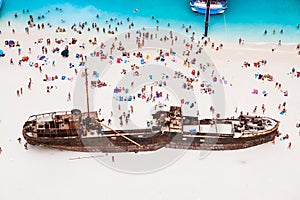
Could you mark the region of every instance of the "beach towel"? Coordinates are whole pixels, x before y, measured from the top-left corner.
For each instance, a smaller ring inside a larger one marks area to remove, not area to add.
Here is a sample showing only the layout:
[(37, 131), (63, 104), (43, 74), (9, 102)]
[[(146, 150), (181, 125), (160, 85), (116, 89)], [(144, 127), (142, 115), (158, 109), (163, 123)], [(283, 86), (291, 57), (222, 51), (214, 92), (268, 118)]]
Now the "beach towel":
[(252, 94), (258, 94), (258, 90), (257, 89), (253, 89)]
[(40, 56), (39, 59), (40, 60), (46, 59), (45, 58), (44, 54), (43, 56)]
[(265, 91), (264, 91), (261, 93), (265, 96), (267, 96), (268, 93)]

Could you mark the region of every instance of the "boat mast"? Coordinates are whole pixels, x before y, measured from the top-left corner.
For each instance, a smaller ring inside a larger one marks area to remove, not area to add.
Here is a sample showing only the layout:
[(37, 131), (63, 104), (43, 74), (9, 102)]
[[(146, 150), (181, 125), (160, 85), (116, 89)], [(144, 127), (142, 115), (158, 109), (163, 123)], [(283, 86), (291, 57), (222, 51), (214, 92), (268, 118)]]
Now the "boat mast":
[(87, 105), (88, 117), (90, 117), (89, 100), (88, 85), (88, 80), (87, 76), (88, 76), (87, 72), (87, 68), (85, 68), (85, 78), (86, 92), (86, 97)]
[(205, 21), (205, 28), (204, 37), (207, 37), (208, 33), (208, 27), (209, 23), (210, 11), (211, 0), (207, 0), (206, 8)]

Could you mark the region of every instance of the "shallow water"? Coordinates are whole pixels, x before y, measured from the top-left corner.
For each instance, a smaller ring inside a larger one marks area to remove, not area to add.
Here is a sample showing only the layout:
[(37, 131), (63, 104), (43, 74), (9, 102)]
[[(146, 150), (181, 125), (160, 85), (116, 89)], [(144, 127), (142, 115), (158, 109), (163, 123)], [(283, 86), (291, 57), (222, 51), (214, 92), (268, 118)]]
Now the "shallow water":
[[(121, 19), (125, 21), (128, 16), (139, 26), (155, 27), (157, 18), (159, 21), (158, 25), (166, 27), (169, 22), (172, 28), (176, 30), (182, 29), (182, 24), (188, 25), (192, 25), (192, 30), (202, 35), (204, 27), (204, 16), (192, 12), (189, 5), (189, 0), (130, 0), (132, 1), (116, 0), (112, 1), (106, 0), (97, 1), (89, 0), (82, 1), (76, 0), (69, 0), (65, 1), (59, 0), (45, 1), (32, 0), (30, 4), (26, 1), (20, 0), (11, 1), (5, 0), (1, 10), (0, 19), (5, 20), (13, 17), (14, 12), (21, 13), (23, 9), (29, 9), (33, 15), (38, 15), (46, 13), (48, 9), (52, 11), (57, 7), (62, 8), (64, 12), (64, 16), (59, 13), (51, 14), (51, 21), (58, 21), (63, 17), (68, 22), (72, 23), (75, 21), (97, 21), (103, 22), (111, 17)], [(291, 0), (287, 1), (275, 0), (253, 1), (228, 0), (228, 8), (224, 14), (216, 16), (211, 16), (210, 24), (209, 35), (220, 40), (236, 40), (240, 37), (244, 37), (245, 41), (258, 42), (272, 42), (277, 43), (280, 38), (282, 42), (295, 43), (300, 42), (300, 29), (296, 27), (300, 22), (300, 0)], [(100, 15), (100, 19), (96, 19), (96, 14)], [(280, 29), (284, 30), (283, 34), (279, 33)], [(264, 30), (268, 31), (267, 35), (263, 34)], [(155, 20), (151, 20), (151, 16), (155, 16)], [(273, 29), (277, 30), (275, 34), (272, 33)], [(138, 12), (133, 11), (138, 8)]]

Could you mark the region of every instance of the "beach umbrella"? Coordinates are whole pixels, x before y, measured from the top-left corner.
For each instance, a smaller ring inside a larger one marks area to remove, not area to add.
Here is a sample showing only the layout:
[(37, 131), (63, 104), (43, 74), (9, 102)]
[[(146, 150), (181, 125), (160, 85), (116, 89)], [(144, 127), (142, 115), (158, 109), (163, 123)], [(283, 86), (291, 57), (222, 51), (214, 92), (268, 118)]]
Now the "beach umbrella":
[(68, 57), (69, 55), (69, 51), (70, 50), (66, 49), (62, 51), (61, 54), (63, 57)]
[(4, 56), (4, 54), (3, 50), (0, 49), (0, 56)]
[(23, 62), (28, 62), (29, 61), (29, 57), (27, 56), (23, 56), (22, 59)]
[(11, 46), (14, 45), (14, 41), (13, 40), (9, 40), (8, 44)]
[(38, 59), (41, 60), (45, 59), (45, 56), (42, 56)]

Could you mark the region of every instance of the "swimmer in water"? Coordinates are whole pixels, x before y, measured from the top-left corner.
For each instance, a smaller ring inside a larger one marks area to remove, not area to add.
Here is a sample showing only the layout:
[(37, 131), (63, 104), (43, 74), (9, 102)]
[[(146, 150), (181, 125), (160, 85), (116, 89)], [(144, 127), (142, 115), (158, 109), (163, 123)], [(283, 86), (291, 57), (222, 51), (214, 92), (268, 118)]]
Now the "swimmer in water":
[(137, 8), (135, 9), (134, 10), (135, 13), (139, 11), (139, 9)]

